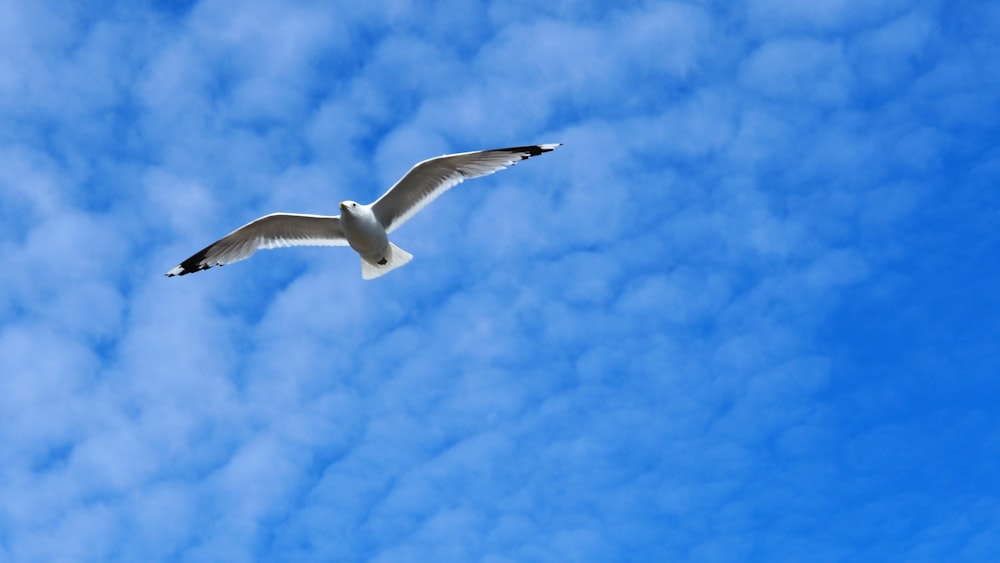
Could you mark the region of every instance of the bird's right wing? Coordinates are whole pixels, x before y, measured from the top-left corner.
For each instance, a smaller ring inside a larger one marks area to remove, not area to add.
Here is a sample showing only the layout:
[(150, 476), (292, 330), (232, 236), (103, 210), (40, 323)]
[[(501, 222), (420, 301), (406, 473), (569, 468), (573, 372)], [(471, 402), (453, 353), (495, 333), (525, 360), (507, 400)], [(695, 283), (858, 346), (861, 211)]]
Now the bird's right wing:
[(339, 216), (333, 216), (275, 213), (257, 219), (241, 227), (195, 254), (168, 272), (166, 276), (184, 275), (217, 266), (225, 265), (248, 258), (259, 249), (269, 249), (294, 246), (343, 246), (348, 244), (342, 229)]
[(465, 180), (490, 174), (527, 159), (553, 150), (561, 144), (543, 144), (452, 154), (433, 158), (418, 163), (391, 188), (371, 205), (373, 212), (386, 231), (390, 233), (444, 192)]

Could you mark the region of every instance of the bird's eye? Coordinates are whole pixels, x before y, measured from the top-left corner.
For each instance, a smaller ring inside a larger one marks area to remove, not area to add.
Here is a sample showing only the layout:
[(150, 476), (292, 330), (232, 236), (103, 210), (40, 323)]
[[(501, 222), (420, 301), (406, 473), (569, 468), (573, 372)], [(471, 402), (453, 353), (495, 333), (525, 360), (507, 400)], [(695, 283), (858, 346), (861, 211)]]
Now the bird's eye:
[(356, 207), (356, 203), (352, 203), (352, 207)]

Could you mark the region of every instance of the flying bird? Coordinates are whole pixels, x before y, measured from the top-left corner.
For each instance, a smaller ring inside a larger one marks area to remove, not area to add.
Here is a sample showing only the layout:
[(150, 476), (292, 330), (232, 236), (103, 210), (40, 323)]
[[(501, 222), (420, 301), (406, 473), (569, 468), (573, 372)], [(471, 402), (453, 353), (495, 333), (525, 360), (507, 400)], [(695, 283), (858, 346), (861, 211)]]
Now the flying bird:
[(297, 246), (349, 246), (360, 255), (362, 278), (366, 280), (374, 279), (408, 263), (413, 256), (389, 241), (388, 236), (438, 196), (465, 180), (488, 175), (524, 160), (554, 150), (562, 143), (524, 146), (444, 155), (419, 162), (377, 200), (367, 205), (348, 200), (340, 203), (341, 214), (336, 216), (278, 213), (266, 215), (243, 226), (203, 249), (166, 273), (167, 277), (180, 276), (246, 259), (258, 250)]

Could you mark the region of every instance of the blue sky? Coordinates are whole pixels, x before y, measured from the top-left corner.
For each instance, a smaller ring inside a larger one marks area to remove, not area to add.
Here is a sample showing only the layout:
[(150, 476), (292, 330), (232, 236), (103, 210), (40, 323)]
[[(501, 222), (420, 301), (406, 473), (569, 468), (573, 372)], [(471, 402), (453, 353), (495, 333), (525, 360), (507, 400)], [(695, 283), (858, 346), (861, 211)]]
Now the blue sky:
[[(1000, 7), (986, 1), (780, 0), (661, 2), (302, 2), (201, 0), (194, 2), (6, 2), (0, 5), (0, 508), (0, 559), (12, 561), (448, 561), (886, 561), (990, 561), (1000, 549), (999, 269)], [(341, 247), (260, 252), (248, 261), (182, 278), (162, 276), (180, 260), (254, 217), (276, 211), (335, 214), (340, 200), (372, 201), (418, 160), (450, 152), (549, 142), (565, 143), (559, 150), (450, 191), (392, 236), (414, 262), (371, 283), (360, 280), (357, 256)]]

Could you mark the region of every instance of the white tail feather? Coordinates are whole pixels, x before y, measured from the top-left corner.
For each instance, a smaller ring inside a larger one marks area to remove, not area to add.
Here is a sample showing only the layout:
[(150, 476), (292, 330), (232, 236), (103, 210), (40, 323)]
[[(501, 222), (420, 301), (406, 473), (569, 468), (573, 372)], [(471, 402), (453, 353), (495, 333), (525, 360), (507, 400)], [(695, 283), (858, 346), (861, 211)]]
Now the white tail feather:
[(390, 251), (387, 257), (387, 264), (381, 265), (372, 264), (361, 257), (362, 279), (369, 280), (382, 276), (390, 271), (406, 264), (412, 259), (412, 255), (398, 247), (394, 244), (390, 242)]

